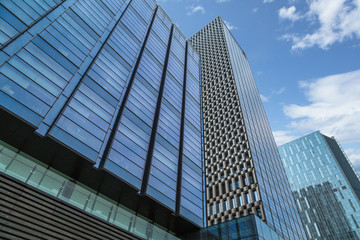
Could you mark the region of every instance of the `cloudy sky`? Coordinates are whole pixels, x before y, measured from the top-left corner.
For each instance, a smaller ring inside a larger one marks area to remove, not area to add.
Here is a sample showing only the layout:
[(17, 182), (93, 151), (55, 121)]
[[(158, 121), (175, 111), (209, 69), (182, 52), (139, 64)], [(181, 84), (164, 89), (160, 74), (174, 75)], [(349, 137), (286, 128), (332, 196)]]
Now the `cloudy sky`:
[(187, 37), (191, 36), (220, 14), (247, 55), (272, 128), (278, 145), (282, 144), (317, 130), (329, 136), (335, 136), (347, 153), (355, 168), (360, 174), (360, 0), (216, 0), (158, 0), (159, 3)]

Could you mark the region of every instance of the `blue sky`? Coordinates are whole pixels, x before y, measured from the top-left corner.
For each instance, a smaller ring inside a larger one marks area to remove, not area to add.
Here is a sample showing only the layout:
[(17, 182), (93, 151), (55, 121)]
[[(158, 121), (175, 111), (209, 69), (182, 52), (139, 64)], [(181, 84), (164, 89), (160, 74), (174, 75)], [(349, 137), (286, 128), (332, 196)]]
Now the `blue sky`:
[(279, 145), (317, 130), (329, 136), (335, 136), (347, 153), (355, 168), (360, 174), (360, 0), (216, 0), (158, 0), (158, 2), (188, 38), (216, 17), (221, 16), (247, 55), (276, 140)]

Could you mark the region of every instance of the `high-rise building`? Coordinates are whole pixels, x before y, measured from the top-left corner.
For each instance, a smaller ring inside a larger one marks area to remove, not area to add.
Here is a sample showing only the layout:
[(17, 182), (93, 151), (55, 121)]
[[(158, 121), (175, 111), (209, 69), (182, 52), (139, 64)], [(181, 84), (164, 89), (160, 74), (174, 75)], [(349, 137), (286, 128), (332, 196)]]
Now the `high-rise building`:
[(360, 239), (360, 184), (359, 177), (355, 171), (343, 150), (334, 137), (328, 137), (317, 131), (288, 143), (278, 147), (291, 187), (305, 230), (308, 239)]
[(166, 239), (203, 227), (203, 206), (200, 80), (200, 58), (191, 45), (162, 9), (152, 0), (98, 0), (92, 1), (62, 0), (40, 1), (1, 1), (0, 8), (0, 133), (1, 147), (0, 164), (2, 189), (7, 191), (1, 194), (0, 235), (11, 238), (36, 238), (49, 239), (63, 235), (70, 238), (109, 239), (120, 232), (127, 238)]
[(210, 226), (253, 214), (259, 217), (283, 239), (304, 239), (305, 235), (281, 161), (248, 61), (245, 53), (238, 44), (221, 18), (218, 17), (189, 39), (192, 44), (199, 53), (201, 58), (204, 145), (204, 155), (206, 194), (206, 223)]
[[(176, 239), (182, 235), (195, 232), (190, 239), (198, 239), (199, 234), (207, 239), (238, 239), (256, 236), (260, 239), (304, 239), (304, 234), (275, 144), (246, 56), (221, 19), (217, 18), (188, 41), (154, 0), (105, 0), (83, 1), (79, 0), (27, 1), (8, 0), (0, 2), (0, 190), (0, 238), (55, 239)], [(206, 169), (204, 182), (204, 165)]]

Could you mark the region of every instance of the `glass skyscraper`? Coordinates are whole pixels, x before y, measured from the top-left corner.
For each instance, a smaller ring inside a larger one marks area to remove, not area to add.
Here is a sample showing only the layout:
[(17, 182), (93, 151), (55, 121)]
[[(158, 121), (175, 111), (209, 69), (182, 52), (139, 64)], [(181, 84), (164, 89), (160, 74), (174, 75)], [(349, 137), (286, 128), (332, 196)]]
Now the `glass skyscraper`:
[[(0, 137), (4, 151), (0, 158), (2, 174), (14, 176), (26, 184), (31, 184), (40, 162), (45, 164), (45, 168), (65, 177), (60, 185), (54, 185), (51, 191), (67, 197), (66, 202), (71, 203), (79, 192), (74, 188), (85, 185), (97, 196), (103, 196), (121, 204), (139, 218), (178, 234), (203, 227), (203, 205), (200, 79), (200, 58), (191, 45), (162, 9), (152, 0), (96, 0), (92, 1), (66, 0), (13, 1), (9, 0), (0, 3), (0, 90), (1, 124)], [(102, 213), (109, 222), (117, 214), (114, 206)], [(79, 207), (86, 212), (97, 212), (86, 210), (91, 199), (86, 197)], [(145, 226), (144, 237), (156, 239), (151, 233), (152, 229)], [(16, 168), (14, 163), (35, 167), (31, 168)], [(135, 224), (131, 218), (125, 228), (131, 228)], [(27, 157), (16, 159), (15, 153), (20, 153)], [(39, 179), (37, 189), (46, 184)], [(16, 222), (7, 229), (15, 228)]]
[(168, 239), (230, 239), (304, 239), (305, 236), (260, 98), (245, 54), (221, 19), (217, 18), (188, 41), (154, 0), (40, 0), (34, 1), (8, 0), (0, 2), (0, 123), (0, 234), (1, 238), (50, 239)]
[(308, 239), (360, 239), (360, 184), (359, 177), (344, 153), (341, 147), (333, 137), (327, 137), (318, 131), (278, 147), (296, 201), (296, 205), (299, 211)]
[(189, 39), (200, 55), (201, 61), (204, 137), (206, 200), (206, 223), (211, 226), (252, 214), (256, 215), (261, 219), (283, 239), (305, 239), (305, 235), (281, 161), (247, 58), (245, 54), (220, 17), (218, 17)]

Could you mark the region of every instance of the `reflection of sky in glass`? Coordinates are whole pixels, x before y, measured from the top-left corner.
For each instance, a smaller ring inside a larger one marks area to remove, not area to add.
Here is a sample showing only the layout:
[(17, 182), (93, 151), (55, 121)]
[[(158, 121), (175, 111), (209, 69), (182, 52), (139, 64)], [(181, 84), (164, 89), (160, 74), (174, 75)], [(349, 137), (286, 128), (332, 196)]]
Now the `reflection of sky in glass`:
[[(283, 161), (291, 186), (294, 195), (308, 236), (320, 236), (325, 237), (325, 232), (329, 232), (335, 236), (351, 236), (351, 231), (356, 231), (359, 237), (360, 231), (360, 206), (359, 201), (354, 192), (350, 181), (346, 177), (342, 170), (342, 165), (336, 160), (335, 155), (341, 153), (343, 160), (343, 164), (350, 166), (337, 144), (330, 148), (335, 140), (322, 135), (319, 131), (306, 136), (279, 147), (279, 151)], [(358, 181), (354, 177), (352, 182)], [(353, 176), (354, 172), (347, 174)]]

